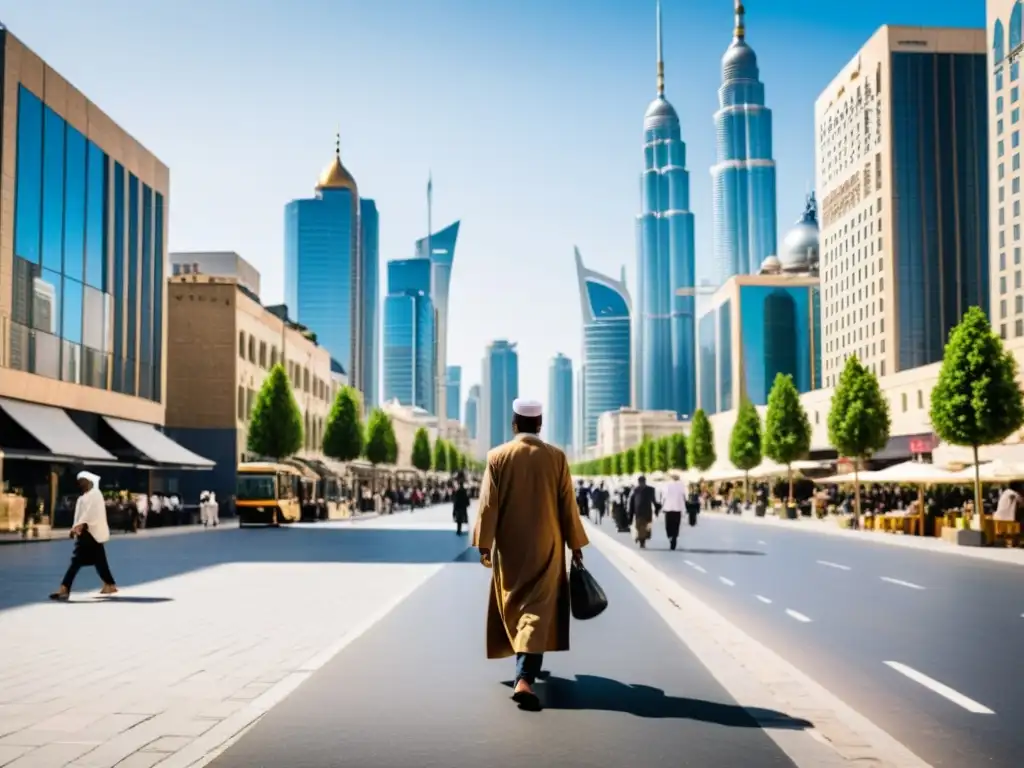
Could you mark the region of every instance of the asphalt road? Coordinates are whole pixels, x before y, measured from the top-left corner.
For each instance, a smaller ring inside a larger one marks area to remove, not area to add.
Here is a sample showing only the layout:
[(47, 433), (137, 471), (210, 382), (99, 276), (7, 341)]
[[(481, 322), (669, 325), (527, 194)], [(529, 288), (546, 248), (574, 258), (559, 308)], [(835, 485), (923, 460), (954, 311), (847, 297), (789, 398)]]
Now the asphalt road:
[[(764, 643), (884, 729), (929, 763), (937, 767), (1020, 766), (1024, 757), (1024, 567), (798, 531), (702, 514), (696, 528), (684, 527), (678, 551), (669, 551), (661, 518), (644, 556), (753, 637)], [(602, 529), (628, 542), (629, 534), (616, 534), (608, 519)]]
[[(459, 768), (541, 766), (671, 766), (753, 768), (794, 765), (745, 709), (732, 700), (626, 579), (592, 547), (587, 554), (588, 565), (607, 592), (611, 605), (604, 615), (589, 622), (573, 622), (572, 652), (548, 655), (544, 665), (550, 676), (537, 686), (545, 708), (539, 713), (520, 711), (510, 699), (513, 661), (486, 661), (483, 634), (489, 576), (466, 541), (446, 527), (438, 533), (459, 542), (460, 555), (297, 689), (211, 764), (216, 768), (402, 768)], [(803, 729), (809, 724), (775, 713), (759, 713), (780, 729)], [(444, 511), (431, 515), (416, 513), (417, 522), (446, 519)]]

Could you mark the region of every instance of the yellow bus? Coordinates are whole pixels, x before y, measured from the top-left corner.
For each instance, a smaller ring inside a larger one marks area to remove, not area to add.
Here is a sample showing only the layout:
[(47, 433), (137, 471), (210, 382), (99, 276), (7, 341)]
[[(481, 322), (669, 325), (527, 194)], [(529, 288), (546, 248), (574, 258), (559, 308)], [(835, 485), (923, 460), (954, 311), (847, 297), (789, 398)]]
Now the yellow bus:
[(239, 463), (237, 471), (236, 506), (240, 526), (257, 525), (278, 526), (283, 523), (299, 522), (301, 515), (302, 486), (303, 476), (299, 470), (289, 465), (264, 462)]

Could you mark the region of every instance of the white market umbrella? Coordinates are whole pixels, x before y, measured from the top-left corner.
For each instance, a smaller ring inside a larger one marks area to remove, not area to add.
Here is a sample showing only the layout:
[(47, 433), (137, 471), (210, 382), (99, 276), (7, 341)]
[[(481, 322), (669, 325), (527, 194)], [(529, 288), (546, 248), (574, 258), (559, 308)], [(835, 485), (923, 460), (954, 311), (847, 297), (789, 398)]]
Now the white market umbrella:
[[(932, 464), (914, 461), (906, 461), (881, 470), (865, 473), (861, 473), (860, 478), (866, 482), (881, 483), (886, 482), (922, 485), (945, 484), (960, 484), (964, 482), (961, 473), (951, 472)], [(871, 479), (867, 480), (864, 475), (870, 475)]]
[[(978, 465), (978, 473), (982, 483), (1007, 483), (1012, 481), (1024, 479), (1024, 464), (1000, 460)], [(960, 482), (973, 484), (975, 477), (975, 466), (970, 466), (951, 474), (958, 478)]]

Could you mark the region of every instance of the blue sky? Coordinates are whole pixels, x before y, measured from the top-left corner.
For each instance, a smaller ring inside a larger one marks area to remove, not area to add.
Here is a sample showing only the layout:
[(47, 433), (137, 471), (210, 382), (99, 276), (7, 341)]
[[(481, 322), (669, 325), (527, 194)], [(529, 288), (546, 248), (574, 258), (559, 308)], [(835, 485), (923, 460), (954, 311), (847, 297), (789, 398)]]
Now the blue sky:
[[(262, 271), (265, 301), (282, 300), (283, 206), (289, 199), (310, 195), (320, 169), (329, 161), (339, 127), (344, 161), (381, 212), (381, 261), (412, 256), (412, 244), (426, 229), (425, 188), (428, 170), (434, 171), (434, 226), (463, 220), (451, 287), (449, 362), (464, 366), (463, 389), (479, 380), (483, 347), (495, 337), (519, 342), (522, 395), (547, 400), (547, 361), (559, 351), (579, 362), (580, 312), (572, 249), (578, 244), (589, 267), (616, 275), (624, 263), (633, 286), (643, 111), (655, 92), (654, 0), (177, 0), (167, 3), (132, 0), (0, 0), (0, 21), (171, 167), (170, 249), (235, 249)], [(799, 0), (747, 0), (747, 39), (756, 51), (774, 120), (781, 236), (802, 211), (804, 193), (813, 179), (813, 103), (819, 92), (882, 23), (983, 27), (984, 0), (861, 0), (857, 4)], [(698, 275), (711, 258), (711, 166), (721, 56), (731, 38), (733, 0), (663, 0), (667, 93), (682, 118), (697, 231)]]

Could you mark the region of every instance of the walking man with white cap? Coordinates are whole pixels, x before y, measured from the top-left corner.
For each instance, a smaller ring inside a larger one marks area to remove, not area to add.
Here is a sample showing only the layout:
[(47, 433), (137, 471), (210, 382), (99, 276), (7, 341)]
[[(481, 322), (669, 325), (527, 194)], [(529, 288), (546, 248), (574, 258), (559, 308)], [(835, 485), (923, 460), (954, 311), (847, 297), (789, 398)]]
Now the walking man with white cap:
[(578, 513), (568, 462), (563, 452), (539, 438), (543, 411), (538, 401), (516, 399), (513, 404), (513, 439), (489, 452), (480, 492), (479, 509), (473, 543), (480, 550), (481, 562), (492, 571), (492, 586), (489, 597), (486, 642), (488, 659), (516, 657), (516, 673), (512, 698), (524, 709), (539, 709), (540, 702), (532, 687), (541, 669), (544, 652), (569, 650), (569, 590), (565, 557), (567, 547), (575, 562), (582, 562), (582, 548), (589, 543)]
[(670, 481), (664, 489), (663, 504), (663, 510), (665, 517), (666, 534), (669, 539), (671, 549), (675, 550), (677, 546), (677, 541), (680, 531), (681, 517), (686, 505), (686, 488), (682, 481), (680, 472), (673, 469), (670, 473)]
[(76, 540), (72, 559), (58, 591), (50, 595), (51, 600), (68, 601), (75, 577), (82, 566), (93, 565), (103, 583), (101, 594), (112, 594), (118, 591), (108, 565), (104, 544), (110, 539), (105, 502), (99, 488), (100, 478), (93, 473), (82, 471), (77, 477), (82, 493), (76, 503), (75, 514), (71, 534)]

